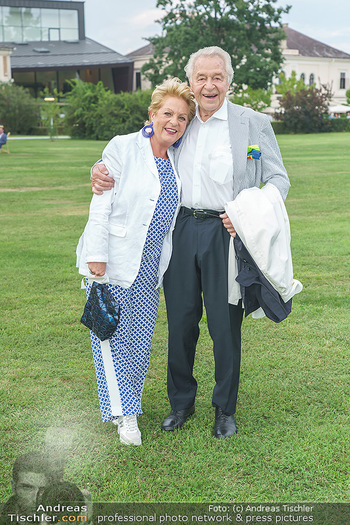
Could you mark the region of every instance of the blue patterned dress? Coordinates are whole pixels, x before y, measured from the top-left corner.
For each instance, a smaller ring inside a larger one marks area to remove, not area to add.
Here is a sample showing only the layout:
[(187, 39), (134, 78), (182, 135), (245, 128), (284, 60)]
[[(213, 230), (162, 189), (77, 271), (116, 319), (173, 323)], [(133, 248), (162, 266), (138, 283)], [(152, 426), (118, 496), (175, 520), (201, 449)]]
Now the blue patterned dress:
[[(123, 288), (117, 285), (107, 284), (108, 288), (120, 304), (121, 314), (117, 330), (109, 340), (101, 342), (91, 331), (91, 339), (97, 382), (99, 402), (103, 421), (113, 420), (120, 415), (138, 415), (142, 414), (141, 405), (141, 396), (150, 358), (151, 342), (156, 320), (159, 301), (159, 289), (156, 289), (158, 269), (164, 238), (169, 230), (178, 202), (178, 192), (176, 180), (170, 160), (154, 157), (157, 166), (161, 188), (160, 193), (148, 231), (145, 243), (140, 267), (137, 277), (130, 288)], [(91, 283), (87, 282), (87, 296), (90, 292)]]

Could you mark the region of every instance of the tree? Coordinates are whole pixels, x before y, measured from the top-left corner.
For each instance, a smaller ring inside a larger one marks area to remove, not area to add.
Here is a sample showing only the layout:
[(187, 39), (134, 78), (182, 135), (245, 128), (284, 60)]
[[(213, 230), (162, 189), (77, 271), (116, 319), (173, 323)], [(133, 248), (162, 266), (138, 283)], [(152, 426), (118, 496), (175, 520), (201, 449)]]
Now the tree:
[(239, 91), (235, 91), (235, 93), (231, 98), (230, 96), (230, 101), (236, 104), (249, 107), (256, 111), (261, 111), (271, 105), (272, 89), (268, 90), (260, 89), (253, 89), (249, 87), (243, 89)]
[(294, 94), (304, 89), (308, 89), (303, 79), (301, 77), (298, 81), (295, 70), (294, 69), (288, 79), (284, 73), (280, 73), (279, 78), (279, 84), (275, 85), (276, 93), (284, 95), (288, 92), (294, 93)]
[(96, 115), (97, 109), (102, 99), (111, 95), (110, 91), (106, 89), (100, 80), (97, 85), (79, 80), (73, 80), (68, 83), (72, 86), (72, 90), (67, 95), (68, 104), (65, 109), (65, 123), (70, 129), (71, 137), (88, 138), (97, 138), (96, 134), (98, 123), (96, 119)]
[(350, 104), (350, 90), (349, 88), (346, 92), (347, 104)]
[(40, 124), (40, 106), (38, 101), (32, 97), (29, 91), (20, 86), (17, 86), (11, 83), (0, 83), (0, 109), (1, 123), (5, 126), (6, 130), (12, 133), (25, 134), (29, 134)]
[(142, 127), (148, 116), (148, 107), (151, 101), (151, 90), (121, 93), (115, 94), (105, 88), (101, 81), (96, 85), (84, 82), (80, 81), (72, 81), (73, 90), (67, 95), (68, 103), (65, 107), (65, 123), (71, 136), (75, 137), (102, 140), (108, 140), (118, 134), (125, 134), (137, 131)]
[(116, 135), (129, 133), (137, 131), (143, 127), (145, 122), (148, 118), (148, 107), (151, 102), (151, 98), (152, 90), (139, 90), (135, 92), (124, 92), (116, 94), (110, 94), (110, 97), (105, 97), (101, 100), (96, 113), (96, 120), (98, 124), (95, 135), (100, 140), (107, 140)]
[(312, 86), (308, 88), (303, 88), (296, 92), (288, 91), (284, 94), (280, 100), (280, 106), (282, 109), (283, 120), (286, 128), (295, 133), (310, 133), (327, 131), (329, 129), (328, 112), (328, 104), (332, 97), (332, 92), (326, 85), (319, 88)]
[(274, 8), (275, 0), (191, 0), (157, 0), (157, 7), (161, 7), (165, 14), (160, 21), (164, 34), (147, 39), (154, 45), (154, 57), (142, 67), (142, 71), (154, 86), (168, 76), (177, 76), (185, 81), (184, 67), (191, 53), (201, 48), (214, 45), (220, 46), (230, 54), (235, 72), (234, 82), (240, 88), (244, 83), (254, 89), (267, 88), (278, 71), (283, 60), (280, 43), (285, 37), (281, 24), (282, 13), (288, 13), (290, 6)]
[(53, 140), (53, 138), (57, 133), (57, 129), (60, 122), (61, 116), (61, 107), (58, 101), (59, 96), (63, 95), (56, 90), (58, 89), (53, 89), (53, 94), (51, 94), (49, 89), (45, 88), (41, 94), (44, 98), (41, 107), (41, 117), (49, 133), (50, 140)]

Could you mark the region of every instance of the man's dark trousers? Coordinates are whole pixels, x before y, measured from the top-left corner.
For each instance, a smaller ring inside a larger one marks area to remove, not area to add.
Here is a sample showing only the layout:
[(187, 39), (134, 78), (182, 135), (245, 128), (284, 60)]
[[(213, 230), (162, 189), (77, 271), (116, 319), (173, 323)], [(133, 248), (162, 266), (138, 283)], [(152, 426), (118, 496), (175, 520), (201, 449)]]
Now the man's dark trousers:
[(239, 380), (241, 348), (241, 328), (243, 313), (241, 305), (236, 306), (228, 304), (228, 255), (230, 236), (219, 218), (198, 219), (185, 213), (181, 208), (173, 234), (173, 249), (171, 261), (164, 277), (164, 290), (167, 310), (169, 337), (167, 385), (170, 403), (173, 410), (187, 409), (194, 405), (197, 387), (197, 383), (193, 375), (193, 368), (196, 346), (199, 335), (199, 324), (203, 311), (202, 292), (206, 310), (209, 333), (213, 341), (215, 368), (215, 384), (212, 400), (213, 406), (221, 408), (227, 414), (235, 414)]

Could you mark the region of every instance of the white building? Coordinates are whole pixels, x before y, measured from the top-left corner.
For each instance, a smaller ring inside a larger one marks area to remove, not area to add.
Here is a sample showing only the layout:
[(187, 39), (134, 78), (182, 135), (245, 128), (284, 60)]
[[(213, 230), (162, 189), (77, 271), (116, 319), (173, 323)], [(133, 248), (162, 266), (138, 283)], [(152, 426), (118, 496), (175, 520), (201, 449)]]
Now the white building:
[(141, 48), (138, 49), (126, 55), (128, 59), (134, 60), (133, 90), (135, 91), (138, 89), (144, 90), (152, 87), (150, 82), (141, 74), (141, 70), (142, 66), (152, 58), (153, 54), (153, 45), (149, 43)]
[(295, 71), (298, 79), (302, 77), (307, 85), (315, 83), (317, 87), (321, 87), (322, 84), (330, 86), (333, 93), (332, 105), (346, 103), (346, 90), (350, 88), (350, 54), (341, 51), (320, 42), (292, 29), (285, 25), (284, 28), (287, 38), (282, 43), (283, 54), (285, 61), (282, 68), (288, 79), (292, 71)]
[[(334, 95), (332, 100), (332, 104), (338, 104), (346, 102), (346, 90), (350, 88), (350, 54), (341, 51), (322, 43), (284, 25), (283, 27), (286, 34), (286, 38), (282, 43), (282, 47), (283, 55), (285, 60), (283, 64), (282, 69), (288, 78), (293, 70), (296, 72), (298, 79), (302, 77), (307, 85), (315, 83), (317, 88), (324, 84), (330, 86)], [(134, 60), (134, 73), (133, 90), (140, 89), (146, 89), (151, 87), (150, 83), (141, 73), (141, 66), (151, 59), (153, 52), (153, 48), (151, 43), (128, 54), (127, 57)]]
[(0, 42), (0, 82), (9, 82), (11, 79), (11, 67), (10, 56), (14, 48), (12, 46), (4, 45), (3, 46)]

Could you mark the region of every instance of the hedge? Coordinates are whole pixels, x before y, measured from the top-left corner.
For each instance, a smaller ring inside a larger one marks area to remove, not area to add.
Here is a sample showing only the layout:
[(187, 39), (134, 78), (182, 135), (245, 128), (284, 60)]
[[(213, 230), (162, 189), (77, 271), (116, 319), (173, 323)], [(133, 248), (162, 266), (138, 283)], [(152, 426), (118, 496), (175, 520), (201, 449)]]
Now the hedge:
[[(350, 119), (344, 118), (338, 118), (336, 119), (329, 119), (327, 127), (326, 132), (350, 132)], [(294, 132), (288, 130), (284, 122), (282, 121), (272, 121), (271, 123), (274, 130), (275, 134), (294, 134)]]
[(340, 132), (350, 132), (350, 118), (336, 118), (332, 119), (329, 119), (329, 127), (330, 127), (329, 131)]

